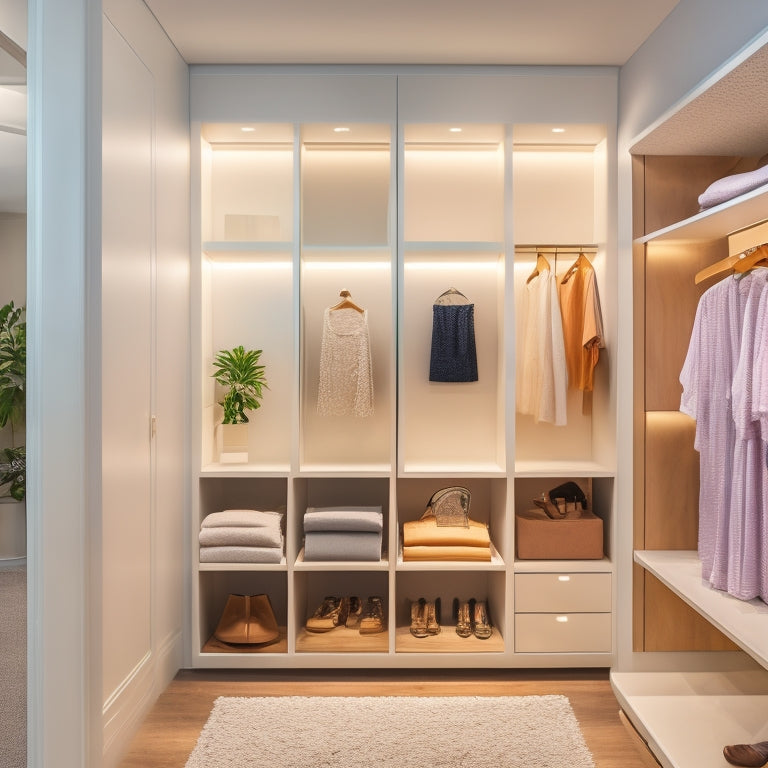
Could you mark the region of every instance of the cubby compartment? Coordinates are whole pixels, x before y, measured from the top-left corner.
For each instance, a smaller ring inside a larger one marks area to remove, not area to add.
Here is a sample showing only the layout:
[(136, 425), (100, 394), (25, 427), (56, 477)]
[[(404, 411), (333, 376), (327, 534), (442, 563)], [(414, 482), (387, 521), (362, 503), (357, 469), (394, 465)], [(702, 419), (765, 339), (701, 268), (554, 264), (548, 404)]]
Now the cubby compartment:
[[(503, 569), (508, 550), (509, 520), (506, 513), (507, 503), (507, 481), (503, 478), (453, 477), (434, 478), (400, 478), (397, 482), (397, 519), (398, 553), (397, 570), (430, 570), (434, 568), (464, 570)], [(491, 563), (452, 561), (402, 561), (402, 528), (404, 523), (421, 519), (432, 495), (442, 489), (451, 486), (466, 487), (470, 494), (469, 519), (487, 525), (491, 543)]]
[[(296, 629), (295, 648), (297, 653), (367, 653), (382, 654), (388, 652), (390, 631), (389, 627), (390, 615), (388, 577), (386, 572), (356, 569), (312, 571), (308, 569), (294, 575), (294, 618)], [(358, 629), (340, 625), (326, 632), (311, 632), (306, 629), (306, 622), (322, 604), (327, 596), (345, 597), (358, 596), (364, 608), (369, 597), (382, 597), (384, 612), (384, 631), (372, 634), (361, 633)]]
[[(505, 573), (474, 570), (453, 571), (446, 565), (443, 569), (420, 573), (402, 572), (397, 573), (396, 604), (393, 611), (396, 619), (395, 649), (397, 653), (434, 653), (443, 654), (500, 653), (504, 651), (505, 599)], [(481, 640), (473, 634), (468, 637), (461, 637), (456, 632), (456, 618), (453, 601), (468, 601), (472, 599), (486, 602), (493, 630), (490, 637)], [(411, 604), (421, 598), (430, 601), (440, 600), (441, 613), (439, 634), (416, 638), (411, 632)]]
[[(381, 560), (376, 562), (366, 562), (361, 566), (365, 569), (387, 570), (389, 554), (390, 502), (389, 478), (337, 477), (304, 477), (292, 479), (294, 513), (291, 518), (292, 538), (296, 548), (295, 558), (295, 568), (314, 570), (325, 568), (332, 570), (344, 567), (345, 561), (305, 562), (303, 553), (304, 515), (308, 507), (380, 507), (383, 515), (382, 554)], [(360, 567), (362, 563), (351, 558), (348, 562)]]
[(615, 266), (609, 255), (606, 209), (609, 184), (606, 125), (554, 125), (520, 125), (514, 127), (513, 178), (514, 284), (517, 388), (521, 390), (525, 359), (525, 294), (540, 257), (544, 258), (558, 285), (581, 254), (592, 264), (601, 305), (605, 348), (600, 350), (592, 391), (584, 394), (570, 381), (566, 394), (565, 424), (556, 424), (525, 413), (515, 413), (515, 465), (517, 473), (525, 473), (537, 468), (553, 473), (577, 470), (598, 472), (615, 471), (615, 404), (612, 399), (612, 347), (618, 335), (612, 322), (614, 297), (609, 288)]
[[(220, 654), (285, 654), (288, 650), (288, 599), (287, 576), (285, 572), (242, 570), (213, 570), (199, 573), (199, 602), (198, 629), (201, 651), (206, 656)], [(280, 632), (279, 638), (273, 643), (248, 645), (242, 644), (232, 645), (219, 641), (214, 634), (226, 605), (229, 595), (260, 595), (267, 594)]]

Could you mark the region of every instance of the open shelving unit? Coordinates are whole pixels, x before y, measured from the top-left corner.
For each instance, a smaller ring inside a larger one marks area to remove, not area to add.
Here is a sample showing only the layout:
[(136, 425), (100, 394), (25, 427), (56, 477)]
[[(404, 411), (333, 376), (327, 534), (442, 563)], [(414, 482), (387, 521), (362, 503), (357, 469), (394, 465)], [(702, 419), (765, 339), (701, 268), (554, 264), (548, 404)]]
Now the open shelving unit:
[[(514, 247), (518, 242), (547, 244), (560, 275), (575, 259), (572, 243), (590, 244), (612, 345), (615, 339), (615, 242), (608, 191), (615, 168), (609, 146), (615, 112), (615, 82), (598, 77), (604, 109), (584, 120), (577, 83), (562, 81), (572, 105), (563, 105), (563, 125), (579, 139), (552, 133), (553, 124), (519, 120), (503, 106), (518, 77), (492, 79), (475, 74), (469, 79), (493, 91), (485, 101), (494, 117), (480, 120), (461, 98), (424, 119), (437, 81), (461, 94), (468, 79), (375, 74), (375, 90), (391, 82), (392, 92), (375, 110), (345, 95), (330, 118), (328, 105), (314, 111), (299, 99), (288, 109), (276, 96), (283, 80), (264, 74), (220, 81), (222, 92), (230, 93), (232, 114), (221, 114), (221, 103), (193, 118), (192, 132), (200, 141), (200, 156), (193, 156), (194, 221), (193, 242), (193, 350), (195, 437), (191, 515), (192, 598), (191, 667), (368, 667), (609, 666), (614, 654), (615, 376), (609, 357), (599, 369), (592, 414), (582, 415), (580, 395), (570, 395), (567, 426), (556, 428), (515, 416), (515, 299), (537, 256)], [(373, 368), (375, 408), (371, 417), (321, 416), (317, 409), (323, 311), (338, 302), (342, 288), (367, 312)], [(596, 561), (527, 561), (516, 558), (514, 512), (532, 505), (531, 498), (570, 478), (582, 484), (604, 525), (605, 557)], [(465, 485), (472, 493), (470, 516), (488, 526), (493, 548), (491, 562), (403, 561), (402, 524), (420, 518), (432, 493), (448, 485)], [(217, 350), (240, 344), (261, 350), (269, 387), (249, 426), (247, 463), (222, 463), (217, 395), (209, 366)], [(286, 553), (280, 565), (198, 564), (197, 533), (206, 514), (231, 507), (282, 509)], [(383, 557), (376, 562), (304, 560), (303, 516), (307, 506), (380, 505), (384, 518)], [(433, 302), (452, 286), (474, 302), (479, 381), (437, 384), (428, 380)], [(282, 633), (280, 643), (256, 649), (223, 649), (211, 638), (228, 593), (268, 592)], [(343, 627), (319, 635), (305, 631), (305, 622), (327, 594), (384, 597), (387, 631), (367, 638)], [(457, 637), (450, 608), (455, 597), (486, 599), (495, 630), (489, 640)], [(441, 634), (417, 640), (409, 632), (411, 600), (441, 598), (443, 613)], [(339, 95), (350, 81), (307, 73), (306, 88)], [(603, 600), (587, 605), (573, 591), (583, 575), (599, 579)], [(554, 594), (548, 603), (537, 602), (538, 585), (516, 577), (552, 578)], [(254, 83), (262, 98), (246, 110), (248, 88)], [(558, 256), (557, 243), (572, 244)]]

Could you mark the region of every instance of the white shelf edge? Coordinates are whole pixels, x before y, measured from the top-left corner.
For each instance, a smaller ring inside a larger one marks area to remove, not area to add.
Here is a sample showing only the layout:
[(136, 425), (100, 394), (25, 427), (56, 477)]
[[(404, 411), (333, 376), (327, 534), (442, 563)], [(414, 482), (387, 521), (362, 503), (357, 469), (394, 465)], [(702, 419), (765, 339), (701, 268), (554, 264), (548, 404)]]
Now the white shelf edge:
[(198, 474), (198, 478), (212, 478), (216, 477), (233, 478), (287, 478), (290, 474), (290, 469), (289, 465), (230, 464), (208, 464), (203, 466)]
[(314, 571), (388, 571), (389, 567), (389, 560), (386, 552), (379, 561), (346, 560), (342, 561), (306, 561), (304, 558), (304, 548), (302, 547), (298, 555), (294, 565), (294, 570), (303, 572)]
[(768, 604), (756, 599), (748, 601), (740, 600), (709, 586), (701, 577), (701, 564), (696, 551), (662, 551), (640, 550), (634, 553), (635, 561), (651, 573), (764, 667), (768, 669)]
[(515, 462), (514, 473), (516, 477), (523, 478), (550, 477), (615, 477), (616, 473), (615, 467), (610, 467), (597, 462), (585, 461), (549, 461), (521, 460)]
[(284, 556), (280, 563), (198, 563), (198, 568), (199, 572), (227, 572), (250, 571), (262, 571), (283, 572), (287, 571), (287, 563)]
[(700, 212), (686, 219), (636, 239), (636, 242), (641, 244), (658, 241), (719, 239), (733, 232), (764, 220), (768, 217), (766, 213), (768, 202), (768, 184), (726, 202)]
[(768, 675), (760, 674), (756, 677), (755, 670), (720, 673), (712, 672), (618, 672), (614, 670), (610, 674), (611, 685), (621, 708), (664, 768), (722, 768), (727, 765), (721, 752), (725, 744), (748, 743), (768, 739), (768, 725), (764, 716), (768, 703)]
[(359, 465), (356, 466), (352, 465), (341, 466), (337, 465), (304, 464), (299, 469), (295, 476), (301, 478), (324, 477), (335, 477), (339, 478), (350, 477), (370, 477), (374, 478), (389, 477), (393, 471), (390, 466), (381, 464)]
[(404, 464), (397, 476), (401, 478), (435, 478), (448, 477), (457, 478), (466, 477), (505, 478), (508, 474), (503, 467), (492, 463), (486, 463), (474, 465), (470, 464), (458, 464), (454, 465), (436, 464), (429, 465), (411, 462)]
[(514, 559), (514, 573), (563, 573), (568, 572), (611, 573), (615, 570), (613, 563), (609, 558), (590, 560), (526, 560)]
[(404, 241), (404, 250), (411, 252), (472, 252), (503, 253), (505, 249), (504, 243), (500, 241)]
[(293, 247), (292, 241), (204, 241), (202, 244), (202, 251), (213, 258), (227, 252), (242, 254), (246, 254), (251, 253), (256, 254), (273, 253), (288, 254), (292, 253)]

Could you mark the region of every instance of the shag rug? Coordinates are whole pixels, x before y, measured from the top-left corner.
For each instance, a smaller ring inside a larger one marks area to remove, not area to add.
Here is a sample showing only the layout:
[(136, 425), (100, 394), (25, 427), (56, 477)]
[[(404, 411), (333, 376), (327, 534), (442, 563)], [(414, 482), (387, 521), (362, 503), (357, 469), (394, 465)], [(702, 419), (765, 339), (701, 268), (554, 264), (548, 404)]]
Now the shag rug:
[(567, 697), (557, 695), (538, 696), (480, 697), (219, 697), (185, 768), (321, 768), (341, 766), (348, 768), (560, 768), (595, 768)]

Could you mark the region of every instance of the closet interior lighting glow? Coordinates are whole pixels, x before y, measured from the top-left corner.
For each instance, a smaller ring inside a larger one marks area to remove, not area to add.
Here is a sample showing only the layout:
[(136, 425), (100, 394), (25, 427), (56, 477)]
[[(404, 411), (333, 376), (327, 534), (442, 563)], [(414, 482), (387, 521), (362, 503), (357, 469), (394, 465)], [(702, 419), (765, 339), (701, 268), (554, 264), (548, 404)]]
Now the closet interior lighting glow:
[(290, 270), (293, 264), (288, 260), (276, 261), (254, 260), (246, 260), (234, 258), (230, 259), (219, 258), (215, 260), (211, 260), (211, 266), (217, 270), (262, 270), (267, 271)]
[(558, 576), (558, 581), (563, 582), (569, 582), (570, 580), (570, 576), (566, 575), (562, 575)]
[(556, 616), (556, 621), (560, 623), (567, 623), (568, 621), (568, 617), (566, 616)]
[[(450, 261), (450, 270), (468, 270), (475, 271), (487, 269), (490, 270), (496, 270), (500, 268), (500, 263), (496, 260), (483, 260), (481, 261)], [(436, 261), (426, 260), (424, 261), (409, 261), (404, 266), (406, 270), (429, 270), (446, 271), (446, 262), (442, 261)]]
[(254, 132), (256, 128), (249, 126), (243, 126), (242, 128), (241, 126), (241, 131), (245, 133)]
[(449, 132), (456, 133), (460, 133), (462, 132), (462, 128), (458, 127), (451, 127), (450, 129), (449, 127)]
[(559, 127), (554, 127), (556, 128), (552, 128), (552, 132), (555, 133), (563, 133), (565, 132), (565, 128)]
[(381, 260), (375, 260), (351, 263), (347, 258), (334, 261), (330, 260), (317, 260), (305, 261), (303, 267), (304, 271), (311, 271), (344, 270), (350, 272), (373, 270), (388, 270), (390, 266), (389, 261)]
[(350, 132), (350, 128), (348, 127), (343, 126), (339, 126), (332, 129), (337, 133), (343, 133)]

